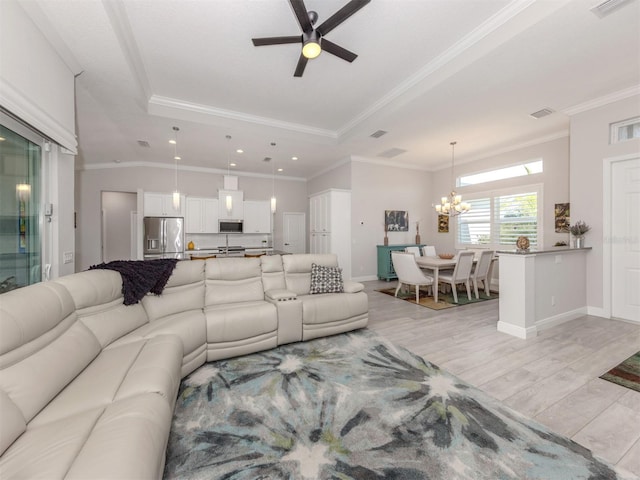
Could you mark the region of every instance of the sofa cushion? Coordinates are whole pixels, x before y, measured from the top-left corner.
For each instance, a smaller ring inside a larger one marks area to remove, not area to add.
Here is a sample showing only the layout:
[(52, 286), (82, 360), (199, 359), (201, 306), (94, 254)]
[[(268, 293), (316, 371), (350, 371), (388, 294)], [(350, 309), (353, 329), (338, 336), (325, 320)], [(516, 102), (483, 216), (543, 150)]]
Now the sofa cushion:
[(55, 282), (66, 287), (73, 299), (79, 320), (87, 326), (97, 338), (103, 348), (124, 335), (148, 323), (149, 319), (141, 304), (137, 304), (128, 306), (123, 304), (122, 284), (121, 275), (115, 271), (94, 269), (58, 278)]
[(242, 340), (263, 334), (276, 331), (278, 327), (276, 308), (273, 304), (263, 301), (247, 302), (242, 304), (220, 305), (207, 307), (205, 311), (207, 326), (207, 340), (208, 344)]
[(205, 306), (230, 304), (244, 302), (252, 302), (264, 300), (264, 292), (260, 267), (261, 263), (259, 258), (221, 258), (206, 260), (206, 291)]
[(26, 429), (26, 422), (20, 410), (17, 406), (8, 396), (4, 391), (0, 390), (0, 456)]
[(171, 423), (172, 409), (164, 399), (156, 394), (148, 393), (125, 399), (105, 407), (96, 408), (37, 427), (29, 427), (7, 450), (0, 458), (0, 478), (84, 479), (91, 478), (119, 478), (124, 479), (161, 478), (165, 450)]
[(347, 319), (364, 314), (368, 311), (368, 296), (363, 292), (349, 294), (325, 294), (301, 296), (303, 312), (303, 324), (315, 324), (328, 323)]
[(154, 393), (165, 399), (169, 406), (173, 406), (181, 378), (180, 369), (182, 362), (182, 343), (176, 335), (161, 335), (156, 337), (107, 348), (29, 423), (29, 427), (38, 426), (72, 416), (84, 411), (106, 406), (117, 401), (145, 393)]
[(313, 263), (311, 269), (310, 290), (310, 294), (336, 293), (340, 293), (344, 291), (344, 286), (342, 276), (342, 269), (338, 267), (330, 267), (318, 265)]
[(284, 269), (281, 255), (264, 255), (260, 257), (261, 263), (262, 276), (263, 286), (265, 291), (276, 290), (282, 290), (286, 288), (284, 273)]
[(338, 267), (336, 254), (293, 254), (281, 256), (285, 273), (286, 289), (290, 290), (298, 295), (308, 295), (311, 287), (311, 269), (313, 263), (324, 266), (333, 267)]

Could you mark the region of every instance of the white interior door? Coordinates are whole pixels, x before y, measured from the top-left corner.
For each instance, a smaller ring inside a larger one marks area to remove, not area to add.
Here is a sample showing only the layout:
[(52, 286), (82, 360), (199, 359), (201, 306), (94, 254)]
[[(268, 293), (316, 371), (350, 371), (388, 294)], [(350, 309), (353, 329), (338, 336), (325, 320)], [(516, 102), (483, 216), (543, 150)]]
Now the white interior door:
[(305, 213), (283, 213), (283, 251), (290, 253), (305, 253), (306, 235), (306, 217)]
[(640, 202), (640, 158), (612, 163), (611, 190), (611, 241), (612, 277), (611, 281), (612, 317), (640, 322), (640, 216), (638, 209)]

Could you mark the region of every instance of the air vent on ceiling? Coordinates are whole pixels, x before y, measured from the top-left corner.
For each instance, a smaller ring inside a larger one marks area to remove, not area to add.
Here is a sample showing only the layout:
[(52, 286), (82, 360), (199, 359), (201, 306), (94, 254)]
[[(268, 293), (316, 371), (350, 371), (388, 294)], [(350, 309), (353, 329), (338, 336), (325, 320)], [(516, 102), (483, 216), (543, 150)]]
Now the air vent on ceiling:
[(548, 108), (545, 108), (530, 114), (531, 117), (538, 119), (549, 115), (553, 113), (554, 112), (553, 110)]
[(149, 145), (148, 141), (142, 140), (137, 140), (138, 145), (145, 148), (150, 148), (150, 143)]
[(370, 135), (370, 137), (375, 138), (379, 138), (384, 135), (388, 133), (387, 131), (382, 130), (378, 130)]
[(407, 150), (399, 148), (392, 148), (390, 149), (385, 151), (377, 155), (380, 157), (388, 158), (392, 158), (399, 155), (407, 152)]
[(265, 162), (269, 162), (273, 159), (270, 157), (266, 157), (262, 160)]
[(608, 15), (625, 4), (630, 3), (631, 0), (605, 0), (605, 1), (595, 6), (590, 9), (597, 17), (602, 18)]

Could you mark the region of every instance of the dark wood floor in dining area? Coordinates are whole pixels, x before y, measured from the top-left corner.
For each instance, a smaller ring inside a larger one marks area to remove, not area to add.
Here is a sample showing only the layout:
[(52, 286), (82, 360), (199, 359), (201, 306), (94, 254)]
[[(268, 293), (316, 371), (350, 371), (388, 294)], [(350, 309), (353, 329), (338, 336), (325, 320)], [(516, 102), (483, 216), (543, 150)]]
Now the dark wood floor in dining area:
[(496, 326), (498, 319), (498, 299), (439, 311), (419, 306), (375, 291), (396, 286), (396, 281), (363, 281), (369, 297), (369, 328), (488, 393), (517, 411), (546, 425), (554, 431), (570, 438), (593, 451), (595, 455), (640, 478), (640, 393), (598, 378), (604, 373), (640, 350), (640, 325), (586, 315), (558, 326), (541, 331), (537, 337), (523, 340), (498, 332)]

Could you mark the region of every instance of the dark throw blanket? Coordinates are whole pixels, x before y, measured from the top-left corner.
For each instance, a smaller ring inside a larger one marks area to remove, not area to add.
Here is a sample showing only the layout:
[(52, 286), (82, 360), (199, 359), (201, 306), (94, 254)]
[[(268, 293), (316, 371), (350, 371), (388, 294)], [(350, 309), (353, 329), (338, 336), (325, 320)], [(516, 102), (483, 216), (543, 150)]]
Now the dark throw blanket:
[(161, 294), (178, 261), (177, 259), (154, 259), (156, 260), (134, 261), (114, 261), (91, 266), (88, 270), (95, 269), (104, 269), (118, 271), (121, 275), (123, 284), (122, 291), (125, 305), (131, 305), (137, 303), (149, 292), (157, 295)]

